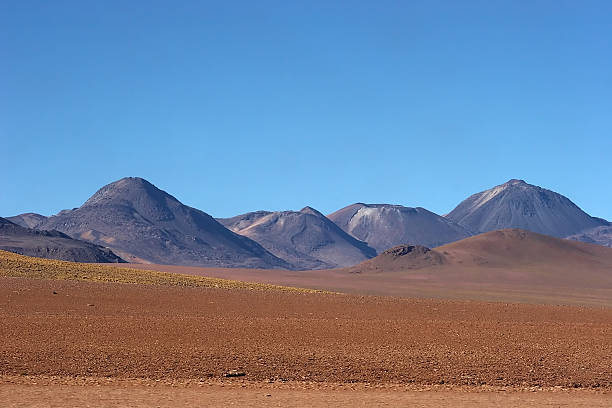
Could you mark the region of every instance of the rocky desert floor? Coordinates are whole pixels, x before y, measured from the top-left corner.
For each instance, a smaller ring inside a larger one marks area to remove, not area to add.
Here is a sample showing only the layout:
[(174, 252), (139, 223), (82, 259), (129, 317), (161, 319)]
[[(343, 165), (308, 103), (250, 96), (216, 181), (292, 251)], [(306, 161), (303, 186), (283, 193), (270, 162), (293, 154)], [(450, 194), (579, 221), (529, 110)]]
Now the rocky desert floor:
[[(285, 291), (265, 287), (223, 288), (147, 285), (0, 277), (0, 398), (3, 406), (365, 406), (612, 406), (612, 309), (604, 307), (561, 306), (472, 301), (415, 299)], [(238, 377), (225, 377), (233, 371), (245, 375)]]

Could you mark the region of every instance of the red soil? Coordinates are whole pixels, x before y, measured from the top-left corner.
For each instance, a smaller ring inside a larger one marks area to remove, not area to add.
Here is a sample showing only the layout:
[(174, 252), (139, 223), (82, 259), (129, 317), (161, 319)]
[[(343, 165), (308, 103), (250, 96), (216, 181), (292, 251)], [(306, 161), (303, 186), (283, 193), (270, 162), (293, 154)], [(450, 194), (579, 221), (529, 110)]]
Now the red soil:
[(75, 376), (177, 380), (221, 379), (228, 370), (242, 370), (250, 381), (311, 381), (323, 383), (430, 384), (510, 386), (612, 388), (612, 309), (434, 300), (423, 300), (267, 291), (232, 290), (0, 278), (0, 375)]

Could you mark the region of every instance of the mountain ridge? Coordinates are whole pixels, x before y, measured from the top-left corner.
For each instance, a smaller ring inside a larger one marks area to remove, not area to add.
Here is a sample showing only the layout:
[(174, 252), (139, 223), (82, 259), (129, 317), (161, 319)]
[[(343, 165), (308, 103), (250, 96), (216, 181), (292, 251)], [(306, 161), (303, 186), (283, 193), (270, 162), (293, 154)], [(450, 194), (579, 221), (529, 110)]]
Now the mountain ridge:
[(8, 217), (4, 217), (13, 223), (21, 226), (27, 228), (31, 228), (35, 229), (47, 219), (47, 217), (40, 214), (29, 212), (31, 213), (24, 213), (14, 216)]
[(347, 266), (351, 266), (376, 255), (376, 251), (362, 242), (347, 234), (330, 220), (314, 208), (307, 206), (298, 211), (259, 211), (248, 213), (225, 219), (218, 219), (221, 223), (234, 232), (244, 235), (254, 240), (279, 258), (283, 259), (301, 269), (324, 269)]
[(0, 218), (0, 249), (24, 255), (50, 259), (80, 262), (112, 263), (125, 262), (110, 249), (80, 240), (76, 240), (61, 232), (53, 230), (39, 230), (23, 227), (4, 218)]
[(574, 240), (589, 243), (595, 244), (612, 248), (612, 224), (608, 223), (600, 226), (584, 230), (576, 234), (571, 235), (566, 237), (566, 239)]
[(497, 230), (508, 228), (518, 228), (562, 238), (612, 247), (612, 224), (603, 219), (590, 216), (565, 196), (550, 190), (515, 179), (472, 195), (445, 216), (440, 216), (421, 207), (406, 207), (401, 205), (354, 203), (326, 216), (309, 205), (298, 211), (256, 211), (229, 218), (215, 219), (203, 211), (184, 205), (175, 197), (139, 177), (126, 177), (101, 187), (79, 207), (62, 211), (49, 217), (34, 213), (26, 213), (6, 218), (24, 228), (61, 231), (73, 238), (111, 248), (118, 255), (132, 262), (221, 267), (312, 269), (346, 267), (363, 261), (394, 247), (416, 245), (433, 248), (471, 236), (482, 229)]

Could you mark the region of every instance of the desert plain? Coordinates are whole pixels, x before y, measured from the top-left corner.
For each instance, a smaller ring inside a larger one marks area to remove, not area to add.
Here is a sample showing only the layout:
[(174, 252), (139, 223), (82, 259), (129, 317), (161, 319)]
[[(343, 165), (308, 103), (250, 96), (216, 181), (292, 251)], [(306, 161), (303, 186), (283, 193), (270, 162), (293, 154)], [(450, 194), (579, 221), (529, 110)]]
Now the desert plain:
[(612, 311), (609, 305), (552, 304), (454, 299), (450, 291), (445, 298), (374, 296), (298, 289), (136, 269), (44, 260), (1, 252), (0, 271), (0, 396), (4, 406), (367, 406), (372, 404), (395, 406), (610, 406), (612, 399)]

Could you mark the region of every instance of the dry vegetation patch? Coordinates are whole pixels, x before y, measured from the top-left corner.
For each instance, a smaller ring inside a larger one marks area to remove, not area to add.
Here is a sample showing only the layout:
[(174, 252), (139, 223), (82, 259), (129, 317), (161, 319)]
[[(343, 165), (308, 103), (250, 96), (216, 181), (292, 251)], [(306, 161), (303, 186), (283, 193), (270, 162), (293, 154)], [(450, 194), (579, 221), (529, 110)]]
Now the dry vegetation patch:
[(30, 257), (20, 255), (0, 250), (0, 276), (7, 277), (21, 277), (37, 279), (66, 280), (136, 284), (163, 285), (191, 287), (200, 287), (234, 289), (267, 290), (293, 291), (314, 293), (321, 291), (267, 284), (251, 283), (225, 279), (186, 275), (164, 272), (113, 267), (95, 264), (78, 263)]

